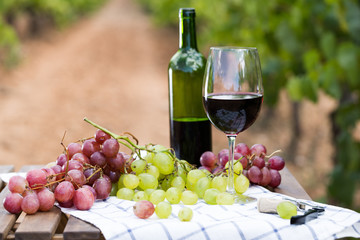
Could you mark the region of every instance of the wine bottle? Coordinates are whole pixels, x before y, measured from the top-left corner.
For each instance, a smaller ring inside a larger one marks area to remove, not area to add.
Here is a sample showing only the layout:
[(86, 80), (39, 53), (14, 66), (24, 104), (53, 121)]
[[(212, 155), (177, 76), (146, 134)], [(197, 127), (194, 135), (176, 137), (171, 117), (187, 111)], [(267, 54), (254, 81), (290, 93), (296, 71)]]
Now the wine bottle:
[(175, 151), (177, 158), (187, 160), (190, 164), (200, 165), (199, 160), (202, 153), (206, 151), (211, 151), (212, 147), (211, 134), (211, 124), (207, 117), (202, 104), (202, 84), (206, 61), (205, 57), (198, 51), (196, 39), (195, 16), (195, 9), (191, 8), (181, 8), (179, 11), (179, 48), (170, 61), (168, 68), (169, 92), (170, 133), (170, 145)]

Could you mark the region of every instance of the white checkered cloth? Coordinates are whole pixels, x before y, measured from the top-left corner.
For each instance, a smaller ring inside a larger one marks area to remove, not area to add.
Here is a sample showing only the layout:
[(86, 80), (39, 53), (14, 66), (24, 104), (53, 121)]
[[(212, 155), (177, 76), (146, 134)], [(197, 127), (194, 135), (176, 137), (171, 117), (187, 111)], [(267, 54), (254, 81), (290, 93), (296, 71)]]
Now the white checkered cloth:
[[(87, 211), (80, 211), (73, 208), (60, 208), (63, 212), (74, 216), (90, 223), (98, 227), (101, 231), (106, 239), (139, 239), (143, 240), (148, 239), (193, 239), (200, 240), (205, 239), (209, 240), (238, 239), (302, 239), (333, 239), (345, 237), (353, 237), (360, 238), (360, 214), (351, 210), (334, 206), (317, 203), (316, 204), (326, 207), (324, 214), (315, 219), (301, 225), (290, 225), (290, 220), (285, 220), (281, 218), (276, 214), (268, 214), (258, 212), (256, 202), (245, 204), (236, 204), (227, 206), (223, 205), (209, 205), (200, 199), (196, 205), (186, 205), (193, 209), (193, 219), (189, 222), (181, 222), (177, 217), (177, 213), (184, 205), (180, 204), (172, 205), (172, 215), (167, 219), (159, 219), (155, 213), (148, 219), (140, 219), (135, 216), (132, 208), (135, 203), (134, 201), (120, 200), (115, 197), (111, 197), (104, 201), (96, 201), (92, 208)], [(281, 199), (284, 195), (271, 192), (262, 187), (256, 186), (252, 186), (247, 190), (246, 195), (258, 198), (277, 198)], [(311, 204), (316, 202), (309, 201)]]
[[(181, 222), (177, 217), (177, 213), (184, 205), (180, 204), (172, 205), (172, 215), (167, 219), (159, 219), (155, 214), (147, 219), (140, 219), (135, 216), (132, 208), (135, 202), (110, 197), (104, 201), (97, 200), (89, 211), (81, 211), (74, 208), (59, 208), (65, 213), (70, 214), (94, 225), (99, 228), (106, 239), (139, 239), (143, 240), (150, 239), (193, 239), (197, 240), (250, 239), (264, 239), (269, 240), (310, 239), (325, 240), (347, 237), (360, 238), (360, 213), (347, 209), (306, 200), (302, 200), (325, 207), (325, 212), (317, 218), (301, 225), (290, 225), (290, 220), (284, 220), (276, 214), (260, 213), (257, 209), (257, 203), (226, 205), (209, 205), (200, 199), (196, 205), (185, 205), (193, 209), (193, 219), (189, 222)], [(246, 195), (256, 198), (274, 198), (281, 199), (285, 196), (271, 191), (259, 186), (252, 186), (246, 191)], [(0, 174), (0, 178), (7, 183), (12, 175), (25, 175), (25, 173), (8, 173)]]

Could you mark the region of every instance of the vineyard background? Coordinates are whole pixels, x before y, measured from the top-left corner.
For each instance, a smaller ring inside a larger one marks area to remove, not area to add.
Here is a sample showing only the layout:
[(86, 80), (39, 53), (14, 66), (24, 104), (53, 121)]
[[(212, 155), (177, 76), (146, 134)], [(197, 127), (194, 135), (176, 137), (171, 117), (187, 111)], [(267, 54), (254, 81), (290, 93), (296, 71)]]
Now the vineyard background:
[[(24, 164), (45, 164), (55, 160), (62, 151), (60, 143), (66, 130), (65, 143), (92, 136), (94, 129), (82, 120), (84, 116), (117, 133), (130, 132), (136, 136), (142, 144), (155, 143), (169, 146), (167, 66), (169, 59), (178, 48), (178, 34), (176, 28), (156, 25), (149, 14), (149, 9), (145, 10), (136, 2), (129, 0), (112, 0), (104, 3), (103, 7), (71, 24), (64, 22), (59, 24), (60, 28), (46, 27), (34, 36), (29, 24), (28, 15), (17, 15), (14, 22), (22, 43), (14, 46), (16, 52), (21, 45), (21, 62), (15, 66), (16, 58), (10, 58), (0, 70), (0, 148), (1, 164), (14, 164), (17, 169)], [(334, 145), (332, 141), (332, 131), (329, 116), (338, 105), (337, 101), (320, 90), (317, 103), (305, 100), (298, 104), (298, 117), (294, 119), (293, 110), (294, 105), (286, 91), (282, 90), (279, 96), (278, 104), (274, 107), (265, 106), (257, 122), (247, 131), (239, 135), (236, 142), (244, 142), (249, 145), (261, 143), (267, 146), (269, 152), (281, 149), (288, 167), (313, 199), (325, 202), (329, 175), (334, 167)], [(213, 148), (215, 152), (227, 147), (226, 137), (213, 128)], [(353, 201), (355, 209), (360, 207), (360, 192), (358, 187)], [(354, 138), (360, 141), (360, 123), (354, 130)], [(294, 132), (295, 120), (299, 120), (300, 134)], [(200, 50), (207, 56), (208, 45), (201, 45)], [(296, 148), (291, 144), (295, 138), (298, 143)], [(176, 13), (173, 21), (177, 21)], [(264, 77), (264, 81), (270, 80)]]

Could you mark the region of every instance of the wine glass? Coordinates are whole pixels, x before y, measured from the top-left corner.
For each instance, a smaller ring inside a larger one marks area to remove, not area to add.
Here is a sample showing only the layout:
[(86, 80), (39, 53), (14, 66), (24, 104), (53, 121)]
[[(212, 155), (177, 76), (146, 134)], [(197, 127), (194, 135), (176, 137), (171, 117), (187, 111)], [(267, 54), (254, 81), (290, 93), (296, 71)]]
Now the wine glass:
[(212, 124), (219, 130), (225, 133), (228, 139), (229, 147), (228, 180), (227, 191), (235, 196), (235, 202), (249, 202), (255, 199), (236, 193), (234, 186), (234, 151), (236, 136), (241, 132), (250, 127), (255, 121), (260, 111), (263, 100), (263, 88), (260, 62), (258, 52), (256, 48), (235, 47), (211, 47), (207, 61), (203, 84), (203, 104), (207, 115)]

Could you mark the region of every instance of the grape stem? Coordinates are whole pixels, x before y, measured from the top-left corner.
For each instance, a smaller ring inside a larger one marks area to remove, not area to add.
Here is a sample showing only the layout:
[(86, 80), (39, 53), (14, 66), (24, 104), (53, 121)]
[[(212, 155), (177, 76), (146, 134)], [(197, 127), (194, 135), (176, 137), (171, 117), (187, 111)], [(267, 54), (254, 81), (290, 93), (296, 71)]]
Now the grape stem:
[(275, 151), (269, 155), (265, 157), (269, 158), (276, 154), (277, 153), (282, 152), (282, 150), (277, 150)]

